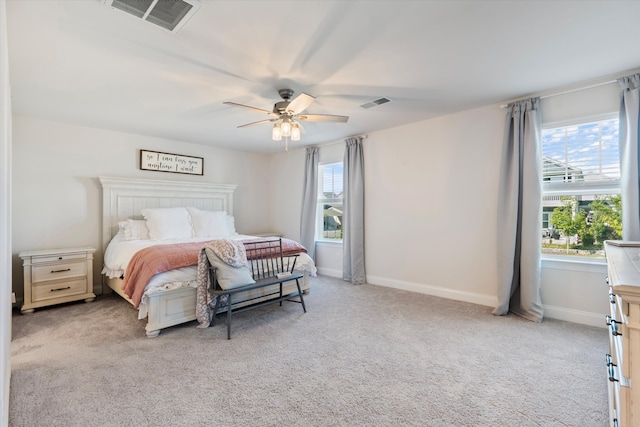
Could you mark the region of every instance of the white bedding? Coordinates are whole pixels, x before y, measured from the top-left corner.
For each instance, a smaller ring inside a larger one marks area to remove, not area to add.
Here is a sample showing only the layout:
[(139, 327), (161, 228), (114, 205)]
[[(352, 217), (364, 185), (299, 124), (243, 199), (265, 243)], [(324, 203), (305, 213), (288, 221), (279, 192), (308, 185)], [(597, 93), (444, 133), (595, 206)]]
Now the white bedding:
[[(129, 261), (137, 251), (154, 245), (183, 243), (213, 240), (211, 237), (155, 241), (151, 240), (124, 240), (124, 237), (120, 231), (110, 242), (105, 252), (103, 273), (110, 278), (119, 278), (123, 276)], [(197, 266), (193, 266), (181, 268), (154, 275), (146, 287), (139, 307), (138, 318), (143, 319), (147, 317), (148, 311), (148, 295), (152, 293), (185, 287), (196, 287)], [(316, 277), (317, 270), (313, 261), (306, 253), (301, 253), (296, 262), (295, 271)], [(233, 240), (256, 239), (256, 236), (242, 235), (238, 234), (233, 236), (227, 236), (223, 238)]]

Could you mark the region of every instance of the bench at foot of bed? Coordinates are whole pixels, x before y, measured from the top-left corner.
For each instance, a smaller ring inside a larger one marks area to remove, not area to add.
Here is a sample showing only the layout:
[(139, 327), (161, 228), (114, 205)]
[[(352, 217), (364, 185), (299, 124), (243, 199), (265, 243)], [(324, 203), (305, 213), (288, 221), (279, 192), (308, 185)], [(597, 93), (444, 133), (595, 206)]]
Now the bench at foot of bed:
[[(281, 306), (283, 301), (297, 302), (301, 304), (304, 312), (306, 313), (306, 308), (302, 292), (299, 281), (304, 276), (301, 274), (290, 274), (289, 276), (283, 277), (274, 276), (258, 280), (253, 284), (229, 290), (215, 289), (210, 292), (217, 296), (214, 313), (218, 313), (219, 303), (222, 296), (227, 296), (226, 312), (227, 332), (227, 339), (231, 339), (231, 324), (232, 314), (279, 302)], [(249, 290), (263, 288), (274, 285), (279, 285), (279, 291), (274, 298), (263, 301), (258, 303), (237, 308), (233, 308), (233, 298), (235, 294)], [(297, 291), (289, 293), (283, 292), (283, 283), (295, 280)], [(215, 318), (215, 314), (210, 325), (213, 325)], [(291, 299), (297, 297), (298, 300)]]

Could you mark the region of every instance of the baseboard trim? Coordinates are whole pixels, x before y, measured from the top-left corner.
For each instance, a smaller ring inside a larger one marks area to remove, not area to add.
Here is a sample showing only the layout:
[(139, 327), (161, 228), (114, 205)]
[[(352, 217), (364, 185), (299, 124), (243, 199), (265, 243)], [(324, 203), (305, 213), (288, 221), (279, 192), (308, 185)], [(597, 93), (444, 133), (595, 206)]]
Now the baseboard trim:
[(467, 302), (486, 306), (495, 307), (497, 304), (497, 298), (493, 296), (439, 287), (418, 283), (395, 280), (381, 277), (367, 275), (367, 283), (375, 285), (383, 286), (410, 291), (436, 296), (449, 299)]
[(604, 314), (594, 313), (562, 307), (546, 305), (543, 305), (545, 317), (576, 323), (592, 326), (606, 328)]
[(331, 277), (338, 278), (342, 278), (342, 272), (341, 270), (331, 269), (327, 268), (317, 267), (317, 270), (318, 274)]
[[(367, 283), (369, 284), (410, 291), (454, 300), (477, 304), (492, 307), (496, 307), (498, 304), (497, 297), (488, 295), (445, 288), (418, 283), (403, 281), (367, 275)], [(545, 317), (575, 323), (598, 327), (606, 327), (603, 314), (583, 311), (568, 308), (549, 305), (543, 305)], [(340, 278), (342, 277), (342, 271), (318, 267), (318, 273), (326, 276)]]

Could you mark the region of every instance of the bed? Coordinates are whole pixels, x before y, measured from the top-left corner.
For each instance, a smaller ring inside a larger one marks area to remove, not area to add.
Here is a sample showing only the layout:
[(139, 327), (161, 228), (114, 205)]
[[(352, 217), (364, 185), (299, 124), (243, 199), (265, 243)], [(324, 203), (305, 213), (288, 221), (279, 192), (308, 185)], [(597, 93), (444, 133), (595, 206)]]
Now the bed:
[[(177, 231), (175, 236), (171, 234), (181, 227), (170, 227), (171, 231), (167, 231), (171, 238), (157, 240), (157, 234), (169, 228), (151, 222), (150, 212), (165, 211), (174, 211), (182, 213), (183, 208), (188, 208), (190, 214), (206, 214), (206, 218), (226, 216), (226, 221), (231, 233), (220, 238), (236, 240), (254, 239), (259, 237), (237, 234), (233, 220), (233, 197), (236, 185), (110, 177), (99, 177), (103, 195), (102, 237), (104, 253), (104, 263), (103, 274), (105, 290), (115, 292), (138, 309), (138, 319), (146, 319), (145, 331), (149, 338), (157, 337), (162, 329), (196, 320), (196, 285), (197, 265), (182, 267), (154, 275), (145, 286), (142, 295), (131, 296), (130, 285), (123, 276), (131, 259), (144, 249), (164, 245), (194, 245), (214, 239), (206, 236), (185, 237)], [(260, 302), (273, 297), (273, 290), (264, 287), (236, 297), (234, 308)], [(306, 293), (309, 289), (309, 277), (317, 273), (312, 259), (302, 252), (296, 267), (297, 271), (302, 273), (301, 288)], [(147, 214), (148, 236), (139, 227), (145, 223), (143, 213)], [(294, 281), (284, 285), (293, 292), (295, 285)]]

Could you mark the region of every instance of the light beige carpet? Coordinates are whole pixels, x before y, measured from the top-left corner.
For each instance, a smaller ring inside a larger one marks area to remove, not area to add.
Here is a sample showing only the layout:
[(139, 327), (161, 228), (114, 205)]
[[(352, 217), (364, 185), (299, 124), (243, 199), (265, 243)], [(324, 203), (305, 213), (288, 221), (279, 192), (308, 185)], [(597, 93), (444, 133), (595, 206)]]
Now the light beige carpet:
[(11, 426), (511, 426), (608, 426), (606, 379), (604, 356), (607, 350), (607, 330), (550, 320), (537, 325), (516, 316), (496, 317), (490, 314), (491, 308), (371, 285), (354, 286), (337, 279), (321, 277), (312, 279), (312, 291), (306, 298), (308, 312), (304, 315), (299, 304), (273, 305), (235, 315), (231, 341), (226, 340), (226, 328), (220, 317), (215, 327), (197, 330), (194, 322), (164, 330), (157, 339), (145, 338), (144, 322), (136, 320), (136, 310), (117, 296), (99, 297), (94, 303), (75, 303), (39, 310), (31, 315), (14, 314), (10, 403)]

